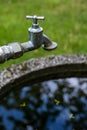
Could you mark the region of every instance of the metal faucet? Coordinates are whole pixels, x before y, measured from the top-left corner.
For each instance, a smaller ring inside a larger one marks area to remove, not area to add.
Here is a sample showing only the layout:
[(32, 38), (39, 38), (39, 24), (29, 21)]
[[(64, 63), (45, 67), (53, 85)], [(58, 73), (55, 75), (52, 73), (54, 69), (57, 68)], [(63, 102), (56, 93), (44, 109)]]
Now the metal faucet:
[(29, 41), (24, 43), (20, 44), (17, 42), (12, 43), (7, 45), (5, 45), (1, 47), (0, 48), (0, 63), (2, 63), (10, 59), (14, 59), (19, 57), (23, 55), (23, 53), (30, 51), (31, 51), (40, 47), (41, 46), (46, 50), (52, 50), (56, 48), (57, 47), (57, 43), (53, 42), (44, 34), (43, 33), (43, 28), (41, 28), (37, 22), (39, 20), (44, 20), (44, 17), (42, 16), (38, 16), (34, 15), (36, 16), (26, 16), (26, 19), (32, 19), (33, 21), (33, 23), (31, 27), (29, 29), (28, 27), (29, 37)]

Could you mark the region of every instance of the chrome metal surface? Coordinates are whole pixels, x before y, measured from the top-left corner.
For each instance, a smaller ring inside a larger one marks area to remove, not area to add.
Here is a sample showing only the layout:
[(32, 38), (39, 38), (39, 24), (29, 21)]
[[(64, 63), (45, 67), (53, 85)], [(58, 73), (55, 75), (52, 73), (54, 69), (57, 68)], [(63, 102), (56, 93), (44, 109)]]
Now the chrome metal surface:
[(18, 58), (23, 55), (23, 53), (30, 51), (31, 51), (40, 47), (41, 46), (46, 50), (52, 50), (56, 48), (57, 46), (57, 44), (53, 42), (44, 34), (43, 33), (43, 28), (41, 28), (37, 22), (39, 21), (37, 20), (44, 20), (44, 16), (39, 16), (33, 15), (35, 16), (26, 16), (27, 19), (33, 19), (34, 22), (33, 22), (32, 26), (28, 28), (29, 37), (29, 41), (24, 43), (20, 44), (17, 42), (13, 43), (0, 47), (0, 63), (2, 63), (10, 59), (13, 59)]

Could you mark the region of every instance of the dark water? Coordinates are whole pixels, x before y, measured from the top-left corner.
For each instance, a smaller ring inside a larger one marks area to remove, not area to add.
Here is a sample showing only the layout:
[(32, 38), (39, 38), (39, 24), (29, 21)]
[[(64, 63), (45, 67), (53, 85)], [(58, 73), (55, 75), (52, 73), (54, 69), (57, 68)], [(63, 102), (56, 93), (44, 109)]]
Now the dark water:
[(69, 79), (65, 79), (53, 80), (40, 83), (32, 85), (33, 86), (26, 86), (21, 89), (20, 90), (15, 92), (11, 92), (7, 97), (5, 97), (0, 105), (0, 130), (87, 130), (87, 79), (83, 79), (79, 78), (80, 79), (75, 78), (71, 78)]

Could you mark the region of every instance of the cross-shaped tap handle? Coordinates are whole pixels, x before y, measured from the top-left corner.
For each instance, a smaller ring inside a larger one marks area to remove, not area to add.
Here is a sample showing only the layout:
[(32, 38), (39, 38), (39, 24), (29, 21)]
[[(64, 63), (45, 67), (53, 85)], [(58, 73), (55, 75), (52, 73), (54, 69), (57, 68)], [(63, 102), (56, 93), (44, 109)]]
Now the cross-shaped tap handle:
[(36, 23), (37, 25), (37, 21), (40, 20), (44, 20), (45, 19), (44, 16), (39, 16), (33, 15), (35, 16), (26, 16), (26, 19), (33, 19), (35, 25)]

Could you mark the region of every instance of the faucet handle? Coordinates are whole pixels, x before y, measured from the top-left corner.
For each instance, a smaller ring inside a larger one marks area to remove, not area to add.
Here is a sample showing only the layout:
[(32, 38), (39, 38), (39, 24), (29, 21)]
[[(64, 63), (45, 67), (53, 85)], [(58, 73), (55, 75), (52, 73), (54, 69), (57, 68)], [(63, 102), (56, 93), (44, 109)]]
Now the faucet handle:
[(45, 19), (44, 16), (39, 16), (33, 15), (35, 16), (26, 16), (26, 19), (33, 19), (35, 25), (36, 23), (37, 25), (37, 21), (40, 20), (44, 20)]

